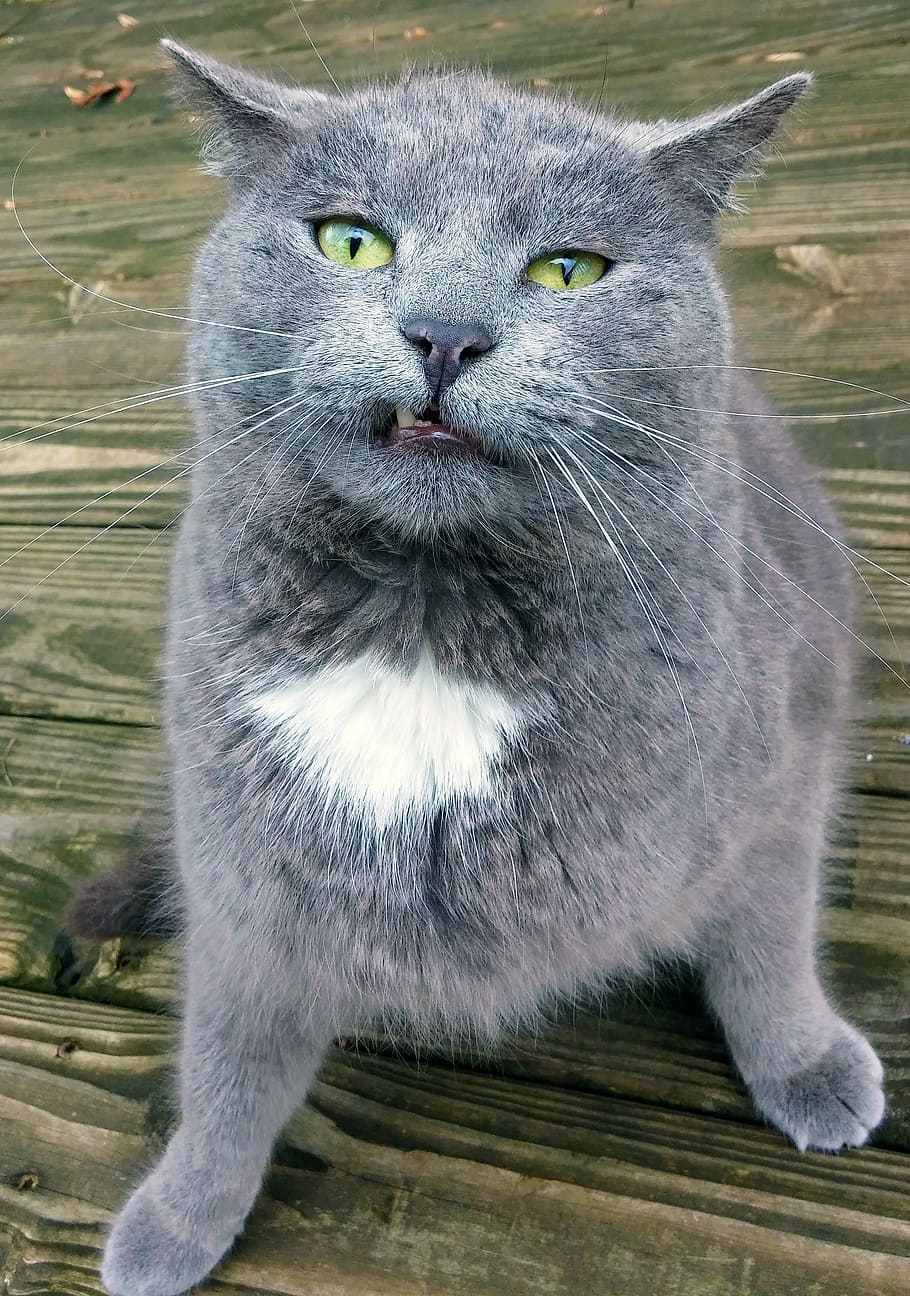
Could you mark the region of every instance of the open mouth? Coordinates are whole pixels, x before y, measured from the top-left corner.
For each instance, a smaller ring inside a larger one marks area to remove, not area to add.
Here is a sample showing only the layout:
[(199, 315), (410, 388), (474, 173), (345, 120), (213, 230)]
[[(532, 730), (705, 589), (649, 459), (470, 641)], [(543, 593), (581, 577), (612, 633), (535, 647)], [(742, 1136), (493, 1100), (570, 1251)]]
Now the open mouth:
[(384, 438), (388, 445), (403, 448), (438, 452), (457, 451), (467, 451), (477, 454), (481, 452), (480, 440), (470, 431), (457, 428), (440, 421), (440, 411), (437, 405), (431, 404), (419, 415), (399, 405)]

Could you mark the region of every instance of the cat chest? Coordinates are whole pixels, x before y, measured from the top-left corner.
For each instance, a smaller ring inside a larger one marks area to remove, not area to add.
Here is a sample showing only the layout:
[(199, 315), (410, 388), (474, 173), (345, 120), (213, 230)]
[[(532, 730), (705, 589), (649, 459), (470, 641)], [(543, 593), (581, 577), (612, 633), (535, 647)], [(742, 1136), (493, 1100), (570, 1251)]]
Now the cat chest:
[(524, 725), (522, 710), (500, 690), (488, 684), (456, 679), (441, 673), (427, 648), (412, 671), (392, 670), (369, 652), (352, 661), (277, 679), (253, 699), (253, 711), (285, 760), (330, 806), (342, 800), (365, 820), (381, 827), (412, 813), (429, 814), (456, 797), (485, 798), (492, 795), (495, 773), (510, 740), (520, 733)]

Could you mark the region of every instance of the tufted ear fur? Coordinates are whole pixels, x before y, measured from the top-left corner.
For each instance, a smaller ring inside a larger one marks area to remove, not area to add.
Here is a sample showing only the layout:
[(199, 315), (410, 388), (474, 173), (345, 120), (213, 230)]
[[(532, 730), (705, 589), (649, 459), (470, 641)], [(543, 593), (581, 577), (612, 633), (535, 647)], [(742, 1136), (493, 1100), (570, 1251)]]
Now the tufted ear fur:
[(646, 154), (653, 173), (682, 199), (693, 204), (703, 218), (710, 218), (723, 209), (736, 207), (732, 194), (733, 184), (743, 173), (754, 172), (759, 166), (763, 149), (776, 130), (782, 117), (810, 88), (813, 78), (809, 72), (799, 72), (780, 80), (747, 100), (679, 123), (659, 122), (639, 139), (639, 146)]
[(201, 153), (207, 170), (239, 180), (260, 170), (264, 159), (279, 158), (286, 153), (295, 136), (331, 104), (330, 96), (308, 89), (287, 87), (224, 63), (164, 38), (160, 43), (173, 60), (176, 95), (180, 101), (201, 118), (203, 135)]

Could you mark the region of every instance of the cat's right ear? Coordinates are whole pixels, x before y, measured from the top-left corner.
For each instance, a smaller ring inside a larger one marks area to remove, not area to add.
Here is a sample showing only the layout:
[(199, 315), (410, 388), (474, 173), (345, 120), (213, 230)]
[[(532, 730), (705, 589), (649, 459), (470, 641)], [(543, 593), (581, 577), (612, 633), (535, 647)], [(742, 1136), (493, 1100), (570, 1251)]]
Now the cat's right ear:
[(331, 102), (329, 96), (306, 89), (288, 87), (226, 64), (165, 38), (160, 43), (173, 61), (175, 88), (178, 99), (200, 120), (202, 131), (201, 154), (206, 170), (237, 180), (260, 173), (264, 161), (284, 156), (302, 130), (321, 115)]

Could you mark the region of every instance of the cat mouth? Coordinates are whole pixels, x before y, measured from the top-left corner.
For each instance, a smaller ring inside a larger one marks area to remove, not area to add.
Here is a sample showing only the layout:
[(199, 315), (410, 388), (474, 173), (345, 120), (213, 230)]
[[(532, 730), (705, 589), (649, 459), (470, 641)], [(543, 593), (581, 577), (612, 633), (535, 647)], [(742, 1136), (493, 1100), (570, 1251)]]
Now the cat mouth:
[(480, 439), (471, 431), (442, 422), (438, 405), (430, 404), (418, 415), (403, 406), (397, 406), (394, 415), (384, 433), (383, 439), (388, 446), (415, 451), (422, 451), (434, 453), (465, 452), (481, 455)]

